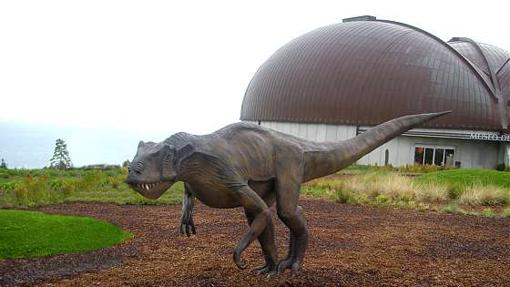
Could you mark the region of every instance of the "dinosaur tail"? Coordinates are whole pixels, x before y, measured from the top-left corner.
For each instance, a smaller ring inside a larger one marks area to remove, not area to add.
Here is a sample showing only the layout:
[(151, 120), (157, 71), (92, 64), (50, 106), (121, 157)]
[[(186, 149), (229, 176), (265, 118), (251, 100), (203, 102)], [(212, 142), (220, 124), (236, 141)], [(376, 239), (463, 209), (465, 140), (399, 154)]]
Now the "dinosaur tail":
[(341, 142), (327, 143), (317, 143), (314, 147), (305, 153), (305, 168), (304, 181), (306, 181), (334, 173), (344, 168), (353, 163), (376, 148), (407, 131), (428, 121), (447, 114), (451, 111), (444, 111), (446, 112), (430, 113), (404, 116), (391, 120), (369, 129), (362, 134), (350, 139)]

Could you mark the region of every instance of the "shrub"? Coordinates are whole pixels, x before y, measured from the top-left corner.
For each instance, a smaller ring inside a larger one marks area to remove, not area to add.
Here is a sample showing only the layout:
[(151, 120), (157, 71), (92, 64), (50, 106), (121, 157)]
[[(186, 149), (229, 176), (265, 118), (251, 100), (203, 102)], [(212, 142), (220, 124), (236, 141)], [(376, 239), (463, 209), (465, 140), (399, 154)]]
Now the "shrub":
[(102, 185), (101, 182), (101, 171), (95, 170), (90, 170), (92, 171), (87, 171), (85, 172), (77, 183), (77, 189), (81, 190), (82, 191), (92, 191), (96, 189), (100, 186)]
[(13, 198), (13, 204), (17, 206), (26, 206), (31, 207), (46, 204), (62, 202), (63, 198), (63, 194), (60, 194), (56, 192), (52, 192), (49, 188), (48, 179), (46, 176), (35, 177), (29, 176), (22, 180), (15, 183), (14, 187), (10, 193)]
[(497, 164), (496, 169), (496, 170), (501, 171), (506, 171), (507, 169), (506, 165), (503, 163), (499, 163), (501, 164)]
[(50, 189), (55, 192), (63, 193), (65, 195), (69, 195), (75, 192), (78, 180), (73, 178), (57, 178), (49, 182)]

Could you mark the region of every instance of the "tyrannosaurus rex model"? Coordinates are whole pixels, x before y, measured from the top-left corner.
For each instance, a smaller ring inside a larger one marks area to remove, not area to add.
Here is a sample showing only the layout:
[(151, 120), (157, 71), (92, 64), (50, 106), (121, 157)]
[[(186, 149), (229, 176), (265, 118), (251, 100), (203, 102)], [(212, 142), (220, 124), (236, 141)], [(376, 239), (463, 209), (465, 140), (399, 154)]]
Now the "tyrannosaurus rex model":
[[(356, 161), (366, 154), (393, 138), (414, 127), (448, 112), (406, 116), (391, 120), (375, 127), (356, 137), (340, 142), (312, 142), (249, 123), (236, 123), (225, 127), (209, 135), (197, 136), (184, 133), (176, 133), (161, 143), (143, 142), (139, 143), (137, 152), (130, 166), (126, 182), (139, 193), (148, 198), (155, 199), (159, 197), (176, 181), (183, 181), (185, 185), (181, 231), (189, 236), (190, 231), (196, 233), (192, 218), (193, 198), (195, 196), (206, 205), (217, 208), (228, 208), (243, 207), (249, 224), (249, 228), (233, 251), (234, 262), (241, 270), (246, 267), (241, 258), (241, 254), (255, 238), (259, 240), (265, 259), (265, 265), (256, 270), (261, 274), (277, 274), (289, 269), (296, 274), (303, 261), (308, 241), (308, 228), (298, 201), (301, 183), (334, 173)], [(290, 238), (288, 256), (284, 259), (278, 262), (270, 206), (276, 201), (277, 215), (290, 230)]]

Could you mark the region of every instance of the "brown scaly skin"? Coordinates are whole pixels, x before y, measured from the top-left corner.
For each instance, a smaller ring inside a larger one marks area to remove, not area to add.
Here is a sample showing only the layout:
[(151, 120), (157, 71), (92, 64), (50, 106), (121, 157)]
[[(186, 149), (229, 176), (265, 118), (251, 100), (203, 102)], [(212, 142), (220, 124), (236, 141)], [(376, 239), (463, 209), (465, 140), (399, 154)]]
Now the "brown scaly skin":
[[(354, 138), (340, 142), (329, 142), (321, 143), (308, 141), (249, 123), (235, 123), (208, 135), (198, 136), (182, 133), (178, 133), (160, 143), (140, 142), (137, 152), (130, 166), (126, 182), (143, 196), (154, 199), (160, 197), (175, 181), (184, 181), (185, 187), (180, 231), (189, 235), (196, 232), (192, 217), (193, 199), (195, 197), (208, 206), (218, 208), (230, 208), (243, 207), (249, 224), (249, 228), (233, 251), (234, 263), (242, 270), (246, 267), (240, 255), (255, 239), (259, 240), (266, 262), (265, 266), (256, 269), (257, 273), (273, 275), (290, 269), (294, 275), (302, 264), (308, 242), (308, 228), (298, 201), (301, 184), (310, 180), (332, 174), (349, 165), (384, 143), (410, 129), (449, 112), (436, 113), (405, 116), (381, 124)], [(284, 259), (278, 262), (270, 207), (275, 201), (278, 216), (290, 230), (290, 238), (288, 256)]]

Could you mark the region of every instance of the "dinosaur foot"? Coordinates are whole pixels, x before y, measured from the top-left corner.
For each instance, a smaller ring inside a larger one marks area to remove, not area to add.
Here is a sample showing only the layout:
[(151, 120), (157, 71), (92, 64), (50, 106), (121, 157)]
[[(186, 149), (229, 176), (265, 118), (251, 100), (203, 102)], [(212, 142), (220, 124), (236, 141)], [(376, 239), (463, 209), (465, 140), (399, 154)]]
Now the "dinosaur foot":
[(277, 275), (277, 272), (276, 265), (272, 264), (270, 265), (266, 264), (266, 265), (255, 268), (250, 271), (253, 272), (257, 274), (258, 275), (262, 275), (268, 277), (272, 277)]
[(298, 272), (300, 268), (300, 263), (294, 258), (290, 258), (288, 259), (282, 260), (278, 263), (276, 268), (277, 274), (283, 274), (287, 268), (291, 270), (291, 275), (293, 276), (297, 275)]
[(246, 269), (247, 266), (244, 260), (242, 260), (241, 256), (241, 252), (235, 250), (233, 254), (233, 258), (234, 262), (239, 269), (242, 270)]

